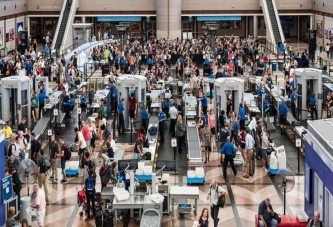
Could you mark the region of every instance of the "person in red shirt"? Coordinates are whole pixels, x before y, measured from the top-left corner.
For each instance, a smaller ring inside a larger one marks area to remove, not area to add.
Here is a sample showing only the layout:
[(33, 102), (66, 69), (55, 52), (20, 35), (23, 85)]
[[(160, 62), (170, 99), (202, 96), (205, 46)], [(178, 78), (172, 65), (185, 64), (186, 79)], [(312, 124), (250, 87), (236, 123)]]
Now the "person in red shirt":
[(135, 94), (133, 93), (131, 93), (129, 101), (129, 114), (131, 121), (132, 122), (135, 117), (137, 108), (137, 102), (135, 96)]
[(81, 123), (82, 129), (81, 131), (85, 141), (86, 141), (86, 147), (90, 152), (90, 146), (91, 148), (90, 144), (92, 136), (90, 130), (89, 131), (89, 127), (83, 120)]

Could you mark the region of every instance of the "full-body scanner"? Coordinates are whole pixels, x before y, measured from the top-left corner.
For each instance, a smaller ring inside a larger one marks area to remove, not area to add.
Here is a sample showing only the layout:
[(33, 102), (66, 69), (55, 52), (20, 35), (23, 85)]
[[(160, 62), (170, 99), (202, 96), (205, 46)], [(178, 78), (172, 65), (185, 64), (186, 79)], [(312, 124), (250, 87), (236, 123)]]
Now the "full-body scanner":
[(295, 70), (295, 86), (297, 93), (297, 98), (296, 102), (297, 104), (296, 109), (298, 110), (299, 120), (303, 119), (303, 120), (307, 119), (308, 111), (307, 113), (310, 97), (314, 92), (317, 103), (317, 110), (319, 115), (322, 110), (322, 74), (321, 70), (309, 68), (299, 68)]
[(124, 115), (125, 121), (125, 126), (128, 129), (132, 128), (131, 127), (130, 120), (130, 116), (129, 105), (130, 97), (133, 96), (135, 97), (136, 105), (136, 114), (134, 114), (133, 123), (134, 121), (133, 127), (141, 125), (140, 123), (136, 123), (134, 122), (139, 122), (141, 118), (140, 116), (139, 103), (141, 103), (145, 104), (146, 102), (146, 85), (147, 87), (146, 77), (139, 75), (122, 75), (117, 78), (117, 86), (119, 94), (118, 99), (119, 97), (118, 104), (120, 99), (124, 98), (125, 112), (124, 110), (125, 117)]
[(39, 94), (41, 89), (41, 85), (43, 85), (43, 87), (45, 95), (49, 95), (47, 94), (52, 93), (52, 89), (49, 93), (49, 82), (48, 77), (40, 76), (39, 77), (35, 77), (34, 90), (38, 94)]
[(27, 117), (28, 125), (30, 125), (31, 116), (30, 93), (30, 78), (26, 76), (10, 76), (12, 77), (3, 78), (1, 81), (1, 92), (2, 96), (1, 109), (6, 111), (2, 111), (2, 120), (6, 121), (10, 121), (12, 125), (12, 128), (16, 128), (21, 121), (23, 117)]
[(226, 116), (228, 116), (227, 109), (227, 100), (230, 99), (232, 104), (232, 110), (236, 113), (236, 117), (237, 116), (239, 108), (239, 104), (244, 102), (244, 79), (231, 77), (232, 78), (219, 78), (215, 80), (215, 99), (214, 99), (216, 111), (215, 111), (218, 116), (221, 112), (223, 109), (226, 113)]

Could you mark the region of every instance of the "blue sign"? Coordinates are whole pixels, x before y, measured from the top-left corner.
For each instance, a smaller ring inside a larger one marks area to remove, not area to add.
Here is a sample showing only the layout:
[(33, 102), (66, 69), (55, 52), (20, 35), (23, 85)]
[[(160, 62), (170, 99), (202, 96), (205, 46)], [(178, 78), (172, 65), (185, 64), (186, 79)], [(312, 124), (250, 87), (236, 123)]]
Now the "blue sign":
[(213, 21), (241, 21), (241, 16), (198, 16), (197, 19), (197, 21), (202, 21), (206, 22)]
[(2, 191), (3, 199), (3, 203), (5, 203), (10, 200), (12, 199), (13, 195), (13, 189), (12, 180), (12, 176), (8, 176), (5, 178), (3, 178), (1, 182), (2, 182)]
[(141, 21), (141, 17), (137, 16), (108, 16), (104, 17), (97, 17), (97, 21), (100, 22), (139, 22)]

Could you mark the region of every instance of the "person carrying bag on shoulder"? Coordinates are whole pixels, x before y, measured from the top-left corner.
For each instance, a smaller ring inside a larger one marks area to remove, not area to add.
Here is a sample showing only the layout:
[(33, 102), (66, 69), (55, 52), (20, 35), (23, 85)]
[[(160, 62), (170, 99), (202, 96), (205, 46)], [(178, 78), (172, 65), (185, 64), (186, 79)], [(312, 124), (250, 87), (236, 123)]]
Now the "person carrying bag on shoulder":
[(225, 200), (225, 196), (227, 193), (225, 189), (214, 179), (212, 179), (211, 182), (208, 195), (207, 196), (207, 200), (209, 200), (211, 205), (211, 216), (213, 220), (214, 224), (214, 227), (216, 227), (218, 226), (219, 218), (218, 219), (219, 209), (220, 207), (224, 207)]

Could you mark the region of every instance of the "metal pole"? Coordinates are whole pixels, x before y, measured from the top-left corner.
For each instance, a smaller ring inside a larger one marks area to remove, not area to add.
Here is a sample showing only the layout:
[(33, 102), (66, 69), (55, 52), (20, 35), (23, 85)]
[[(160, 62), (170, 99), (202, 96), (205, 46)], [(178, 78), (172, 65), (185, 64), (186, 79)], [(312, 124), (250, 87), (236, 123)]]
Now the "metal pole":
[(133, 119), (131, 119), (131, 122), (130, 127), (131, 125), (130, 130), (130, 144), (133, 144)]
[(286, 181), (284, 178), (284, 184), (283, 182), (284, 188), (284, 207), (283, 205), (284, 209), (284, 216), (286, 213)]

